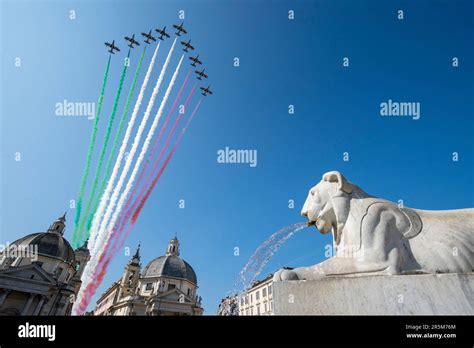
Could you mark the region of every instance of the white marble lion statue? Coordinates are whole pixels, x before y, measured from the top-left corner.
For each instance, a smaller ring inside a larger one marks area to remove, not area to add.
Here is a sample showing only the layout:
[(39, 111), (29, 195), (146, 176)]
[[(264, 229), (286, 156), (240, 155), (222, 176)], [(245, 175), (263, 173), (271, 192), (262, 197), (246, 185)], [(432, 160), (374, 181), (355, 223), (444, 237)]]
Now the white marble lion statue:
[(300, 214), (309, 220), (308, 225), (315, 225), (318, 230), (324, 234), (332, 231), (335, 250), (335, 255), (321, 263), (312, 266), (293, 269), (282, 269), (275, 273), (274, 281), (312, 279), (337, 275), (352, 276), (374, 274), (445, 273), (463, 273), (472, 272), (474, 265), (474, 209), (434, 211), (405, 208), (384, 199), (371, 196), (355, 185), (347, 181), (341, 173), (334, 171), (324, 174), (322, 180), (310, 190)]

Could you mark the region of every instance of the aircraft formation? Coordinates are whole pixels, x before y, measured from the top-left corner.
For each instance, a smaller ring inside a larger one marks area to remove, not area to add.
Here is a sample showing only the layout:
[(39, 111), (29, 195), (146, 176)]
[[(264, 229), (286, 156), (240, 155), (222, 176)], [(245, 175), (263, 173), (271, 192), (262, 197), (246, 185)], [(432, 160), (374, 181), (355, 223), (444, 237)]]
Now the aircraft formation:
[[(144, 43), (149, 44), (158, 40), (164, 41), (165, 39), (170, 38), (170, 34), (166, 30), (166, 25), (162, 29), (158, 28), (154, 31), (159, 35), (153, 34), (153, 29), (149, 29), (148, 33), (144, 32), (141, 33)], [(105, 45), (109, 53), (114, 54), (120, 52), (120, 48), (115, 44), (115, 39), (110, 43), (105, 41)], [(133, 49), (141, 44), (135, 39), (135, 33), (131, 37), (127, 36), (124, 37), (128, 47)], [(180, 37), (188, 33), (184, 26), (184, 22), (180, 24), (174, 24), (173, 27), (176, 30), (175, 35)], [(191, 38), (187, 41), (180, 41), (183, 51), (187, 53), (196, 49), (191, 43)], [(199, 57), (199, 53), (195, 57), (191, 56), (189, 58), (192, 67), (197, 67), (203, 64)], [(201, 81), (209, 76), (205, 73), (206, 67), (201, 70), (195, 70), (196, 78)], [(213, 93), (210, 88), (210, 86), (205, 88), (201, 86), (201, 93), (203, 96), (212, 95)]]

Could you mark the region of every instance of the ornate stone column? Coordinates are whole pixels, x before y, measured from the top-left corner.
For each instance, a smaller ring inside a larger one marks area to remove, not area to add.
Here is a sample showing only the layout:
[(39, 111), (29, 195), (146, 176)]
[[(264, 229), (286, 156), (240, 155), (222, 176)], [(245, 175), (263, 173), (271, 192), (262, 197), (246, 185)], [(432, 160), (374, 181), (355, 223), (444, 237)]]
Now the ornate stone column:
[(30, 294), (26, 304), (22, 311), (21, 315), (27, 315), (28, 312), (31, 306), (33, 300), (36, 295), (34, 294)]
[(41, 296), (40, 300), (35, 309), (33, 313), (33, 315), (38, 316), (41, 311), (42, 308), (45, 301), (45, 296), (43, 296), (45, 295)]
[(8, 289), (3, 289), (0, 293), (0, 306), (2, 306), (7, 298), (8, 294), (12, 291)]

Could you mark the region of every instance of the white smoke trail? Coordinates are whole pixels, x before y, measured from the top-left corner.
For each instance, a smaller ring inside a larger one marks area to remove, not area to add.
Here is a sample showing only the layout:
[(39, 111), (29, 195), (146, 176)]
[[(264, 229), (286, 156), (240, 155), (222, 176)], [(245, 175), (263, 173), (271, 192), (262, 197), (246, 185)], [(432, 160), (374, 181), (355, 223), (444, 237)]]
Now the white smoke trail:
[(118, 217), (129, 194), (138, 171), (147, 151), (162, 114), (165, 106), (170, 94), (177, 77), (181, 65), (184, 57), (184, 54), (183, 54), (176, 68), (169, 85), (166, 91), (157, 113), (148, 134), (134, 168), (125, 189), (120, 198), (119, 202), (110, 222), (109, 226), (107, 228), (108, 234), (106, 238), (105, 242), (106, 244), (114, 227), (117, 221)]
[[(153, 137), (164, 109), (179, 72), (184, 56), (183, 54), (175, 70), (161, 103), (159, 108), (148, 133), (129, 179), (124, 190), (121, 195), (119, 201), (108, 226), (106, 228), (105, 233), (101, 234), (99, 237), (98, 245), (106, 245), (110, 238), (118, 218), (125, 204), (126, 199), (127, 199), (146, 153)], [(95, 260), (99, 260), (101, 256), (105, 251), (98, 249)], [(93, 263), (94, 270), (98, 263)]]
[(93, 249), (99, 228), (99, 223), (104, 212), (115, 182), (116, 177), (120, 168), (126, 148), (128, 144), (137, 115), (143, 99), (143, 97), (153, 69), (157, 53), (161, 44), (158, 43), (153, 55), (143, 82), (129, 122), (125, 134), (123, 141), (120, 148), (118, 156), (114, 165), (113, 170), (104, 192), (101, 198), (100, 203), (94, 215), (93, 222), (91, 226), (91, 231), (88, 244), (88, 249), (91, 250)]
[[(104, 212), (117, 175), (128, 143), (131, 136), (131, 134), (142, 100), (154, 66), (156, 58), (160, 46), (159, 42), (153, 55), (143, 82), (129, 122), (126, 131), (123, 142), (122, 142), (117, 159), (114, 165), (114, 167), (106, 188), (101, 198), (100, 203), (95, 213), (91, 227), (91, 231), (88, 244), (88, 249), (93, 250), (95, 246), (95, 242), (98, 235), (99, 227), (99, 223), (101, 222), (101, 218)], [(87, 275), (92, 271), (87, 263), (82, 276), (86, 281), (82, 284), (73, 308), (73, 311), (76, 312), (78, 306), (82, 300), (82, 296), (87, 284), (84, 283), (90, 283), (90, 277)]]
[(105, 230), (108, 224), (123, 185), (129, 171), (136, 152), (140, 143), (142, 134), (146, 126), (147, 121), (153, 108), (154, 102), (158, 93), (172, 55), (176, 41), (176, 37), (166, 59), (156, 83), (151, 96), (144, 115), (134, 139), (132, 146), (124, 166), (124, 168), (114, 190), (98, 232), (97, 240), (91, 252), (91, 262), (94, 255), (95, 255), (98, 249), (102, 247), (106, 231)]
[[(86, 289), (94, 277), (94, 271), (99, 262), (101, 253), (100, 249), (107, 241), (113, 229), (108, 227), (108, 221), (112, 213), (124, 182), (141, 139), (141, 136), (144, 130), (158, 92), (172, 55), (176, 41), (176, 37), (161, 71), (144, 115), (139, 127), (130, 151), (120, 177), (114, 190), (105, 214), (97, 234), (97, 239), (91, 251), (91, 257), (84, 270), (81, 289), (75, 302), (79, 304), (82, 300), (83, 289)], [(137, 174), (139, 163), (147, 149), (149, 141), (147, 137), (142, 149), (142, 151), (133, 170), (132, 175)], [(132, 186), (134, 177), (131, 176), (126, 186)], [(122, 193), (119, 204), (124, 201)], [(155, 130), (151, 128), (148, 135)], [(178, 68), (181, 64), (183, 58), (181, 58)], [(114, 216), (119, 215), (114, 213)]]

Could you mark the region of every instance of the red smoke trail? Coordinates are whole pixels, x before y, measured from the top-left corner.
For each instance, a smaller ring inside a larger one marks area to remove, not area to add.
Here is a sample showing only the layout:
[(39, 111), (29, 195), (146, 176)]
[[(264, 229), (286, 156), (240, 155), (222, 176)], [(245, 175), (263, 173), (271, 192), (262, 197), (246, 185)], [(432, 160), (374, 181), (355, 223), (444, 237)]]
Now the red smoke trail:
[(188, 120), (175, 142), (171, 150), (157, 175), (155, 177), (145, 196), (142, 199), (139, 206), (135, 211), (132, 218), (131, 223), (131, 227), (135, 224), (138, 217), (143, 207), (157, 183), (163, 172), (166, 168), (174, 152), (176, 147), (179, 143), (186, 130), (200, 106), (202, 98), (197, 104), (191, 115)]
[[(112, 248), (110, 248), (111, 242), (111, 239), (104, 248), (105, 252), (102, 254), (96, 269), (96, 277), (98, 277), (97, 272), (105, 266), (100, 264), (104, 262), (108, 263), (113, 256), (122, 248), (125, 240), (130, 232), (128, 230), (119, 246), (118, 241), (132, 214), (132, 212), (136, 210), (140, 201), (142, 201), (153, 174), (156, 170), (161, 159), (170, 142), (183, 115), (182, 113), (179, 113), (167, 138), (148, 176), (146, 181), (132, 207), (129, 207), (123, 214), (119, 222), (114, 228), (113, 234), (114, 242)], [(184, 106), (184, 110), (186, 110), (187, 106), (197, 87), (197, 84), (195, 84), (185, 101)], [(189, 123), (189, 121), (193, 116), (197, 110), (197, 106), (183, 129), (184, 130)], [(126, 205), (130, 206), (130, 203), (133, 197), (130, 197)], [(160, 171), (160, 177), (164, 170), (163, 165)], [(182, 136), (183, 132), (179, 135), (179, 140)], [(167, 158), (166, 166), (169, 161)], [(198, 106), (201, 102), (199, 100)], [(174, 147), (176, 146), (176, 142)]]
[[(146, 181), (132, 207), (130, 205), (133, 199), (132, 195), (127, 202), (128, 209), (125, 210), (113, 232), (114, 242), (111, 250), (110, 247), (111, 242), (107, 243), (104, 250), (108, 250), (111, 258), (121, 247), (117, 248), (117, 243), (132, 213), (136, 208), (139, 202), (142, 198), (158, 165), (175, 132), (179, 122), (183, 116), (183, 114), (179, 113), (163, 146), (148, 176)], [(195, 91), (198, 84), (195, 84), (184, 102), (184, 110), (185, 110)], [(142, 177), (146, 170), (146, 166), (142, 171)], [(135, 193), (137, 192), (138, 184), (135, 187)], [(160, 141), (155, 141), (156, 146)], [(103, 260), (103, 256), (102, 258), (99, 262)], [(150, 157), (147, 159), (151, 159), (151, 155)], [(163, 126), (162, 129), (164, 131)]]
[[(197, 111), (199, 109), (202, 99), (197, 104), (174, 144), (156, 176), (155, 177), (151, 185), (142, 199), (139, 206), (135, 211), (132, 218), (131, 223), (128, 227), (122, 239), (118, 248), (114, 248), (107, 253), (107, 258), (104, 253), (101, 258), (98, 266), (96, 269), (93, 282), (89, 283), (84, 292), (82, 300), (79, 306), (80, 311), (85, 311), (88, 303), (89, 303), (97, 288), (101, 283), (106, 273), (107, 268), (114, 254), (123, 247), (125, 241), (131, 232), (142, 209), (167, 166), (173, 155), (176, 148)], [(120, 233), (126, 224), (126, 222), (120, 227)]]
[[(125, 224), (131, 214), (131, 213), (126, 214), (130, 209), (130, 205), (134, 198), (143, 179), (143, 177), (159, 145), (161, 139), (166, 129), (179, 101), (190, 76), (192, 70), (189, 70), (173, 102), (172, 106), (160, 131), (157, 137), (154, 142), (153, 146), (150, 152), (147, 157), (146, 163), (141, 171), (137, 181), (131, 194), (127, 201), (124, 212), (119, 219), (118, 223), (104, 249), (107, 251), (110, 247), (113, 241), (112, 249), (116, 248), (119, 233), (116, 232), (123, 230), (123, 225)], [(103, 252), (99, 261), (99, 265), (104, 260), (105, 252)], [(113, 251), (112, 255), (116, 253)]]
[[(121, 235), (126, 224), (130, 218), (133, 212), (137, 207), (139, 203), (143, 198), (153, 176), (153, 174), (156, 170), (161, 159), (170, 142), (171, 139), (174, 134), (179, 123), (184, 114), (179, 113), (167, 138), (157, 158), (154, 163), (153, 167), (150, 172), (144, 185), (143, 185), (137, 198), (133, 204), (125, 213), (117, 231), (117, 239)], [(197, 84), (195, 84), (192, 89), (185, 101), (184, 106), (184, 110), (186, 110), (188, 104), (195, 91)]]
[[(169, 144), (172, 137), (173, 136), (180, 121), (184, 114), (180, 112), (168, 136), (163, 147), (154, 163), (153, 167), (149, 174), (145, 183), (140, 191), (140, 193), (128, 215), (127, 219), (129, 218), (132, 211), (136, 209), (138, 202), (142, 200), (144, 195), (145, 195), (146, 189), (149, 185), (154, 173), (157, 169), (163, 155)], [(192, 89), (190, 93), (186, 99), (184, 105), (184, 110), (186, 110), (188, 104), (195, 91), (197, 84), (195, 84)]]
[(191, 70), (189, 70), (181, 86), (175, 99), (164, 123), (160, 130), (159, 134), (155, 140), (152, 148), (150, 152), (147, 157), (146, 163), (143, 167), (132, 192), (127, 202), (125, 210), (129, 209), (130, 204), (133, 200), (134, 196), (137, 192), (146, 171), (159, 145), (160, 141), (174, 111), (175, 111), (177, 104), (180, 98), (190, 76)]

